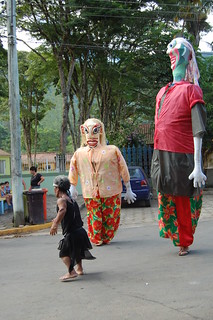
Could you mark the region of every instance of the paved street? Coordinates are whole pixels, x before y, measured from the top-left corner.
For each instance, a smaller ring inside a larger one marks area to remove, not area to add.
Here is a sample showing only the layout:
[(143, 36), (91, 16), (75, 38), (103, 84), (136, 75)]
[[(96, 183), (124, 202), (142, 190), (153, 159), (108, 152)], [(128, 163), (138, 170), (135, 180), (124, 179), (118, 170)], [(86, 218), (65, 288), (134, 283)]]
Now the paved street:
[[(132, 210), (132, 205), (131, 207), (126, 206), (127, 211), (123, 212), (122, 210), (121, 219), (121, 226), (126, 227), (140, 226), (148, 223), (148, 224), (152, 223), (157, 224), (158, 222), (158, 217), (157, 200), (156, 198), (152, 200), (151, 206), (150, 208), (146, 207), (142, 208), (136, 205), (134, 205), (134, 210)], [(213, 189), (209, 189), (204, 191), (203, 200), (202, 210), (201, 212), (200, 221), (213, 219)]]
[[(190, 320), (194, 319), (213, 320), (213, 314), (212, 300), (213, 294), (213, 243), (213, 221), (212, 216), (213, 200), (212, 193), (204, 195), (204, 202), (202, 214), (195, 236), (195, 240), (190, 253), (186, 258), (177, 256), (178, 249), (173, 246), (170, 240), (159, 239), (157, 221), (157, 205), (154, 199), (151, 208), (123, 208), (120, 227), (116, 236), (110, 245), (93, 248), (92, 253), (98, 258), (93, 261), (84, 261), (84, 269), (86, 274), (69, 283), (61, 283), (58, 279), (65, 271), (64, 266), (58, 257), (57, 244), (62, 235), (51, 237), (46, 230), (20, 236), (8, 236), (0, 238), (0, 280), (1, 292), (0, 305), (1, 319), (26, 320), (45, 320), (92, 319), (103, 320), (107, 319), (118, 320), (144, 320), (148, 319), (159, 320)], [(82, 211), (83, 217), (86, 212)]]

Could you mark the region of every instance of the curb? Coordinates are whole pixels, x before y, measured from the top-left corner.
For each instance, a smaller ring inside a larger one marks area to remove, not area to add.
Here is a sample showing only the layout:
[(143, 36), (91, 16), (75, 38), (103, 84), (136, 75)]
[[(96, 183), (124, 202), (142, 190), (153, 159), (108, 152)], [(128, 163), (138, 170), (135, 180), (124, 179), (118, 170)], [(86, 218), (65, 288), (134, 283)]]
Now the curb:
[[(28, 225), (20, 227), (16, 227), (8, 229), (0, 230), (0, 238), (1, 236), (14, 235), (28, 233), (36, 232), (37, 231), (47, 229), (51, 227), (52, 223), (53, 222), (47, 222), (47, 223), (35, 225)], [(80, 212), (85, 206), (84, 202), (83, 204), (79, 205)]]
[(11, 228), (11, 229), (0, 230), (0, 236), (10, 235), (15, 234), (29, 233), (45, 229), (50, 228), (52, 224), (52, 222), (48, 222), (50, 223), (46, 223), (37, 225), (27, 225), (27, 226)]

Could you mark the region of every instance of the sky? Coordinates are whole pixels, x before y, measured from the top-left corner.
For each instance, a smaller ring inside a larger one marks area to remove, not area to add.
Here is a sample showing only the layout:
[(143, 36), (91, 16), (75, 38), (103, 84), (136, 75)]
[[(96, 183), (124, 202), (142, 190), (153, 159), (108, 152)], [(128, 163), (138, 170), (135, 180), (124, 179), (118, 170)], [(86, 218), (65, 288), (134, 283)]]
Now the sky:
[[(212, 43), (213, 41), (213, 30), (212, 31), (207, 34), (202, 36), (201, 39), (199, 47), (201, 51), (212, 51), (212, 49), (210, 45), (208, 45), (208, 43)], [(213, 14), (212, 14), (208, 16), (207, 22), (211, 25), (212, 29), (213, 29)]]
[[(208, 44), (212, 42), (213, 42), (213, 31), (201, 36), (201, 40), (199, 45), (199, 49), (203, 52), (211, 52), (212, 50), (210, 45)], [(41, 44), (42, 43), (35, 40), (37, 39), (32, 39), (29, 34), (22, 32), (17, 32), (17, 36), (16, 34), (17, 39), (22, 39), (26, 42), (33, 48), (35, 48)], [(30, 48), (27, 46), (21, 41), (17, 40), (17, 50), (20, 51), (30, 51)], [(3, 39), (3, 45), (7, 50), (7, 39)]]
[[(21, 32), (17, 32), (16, 36), (17, 38), (17, 50), (20, 51), (30, 51), (30, 48), (23, 43), (22, 41), (18, 41), (18, 39), (22, 39), (29, 44), (32, 48), (36, 48), (37, 46), (41, 45), (41, 42), (37, 42), (36, 39), (31, 38), (30, 34), (29, 33)], [(212, 43), (213, 41), (213, 14), (210, 14), (207, 20), (207, 21), (212, 27), (212, 31), (207, 34), (204, 34), (204, 32), (201, 36), (201, 40), (199, 45), (199, 49), (203, 52), (211, 52), (212, 50), (211, 46), (207, 43)], [(7, 50), (7, 39), (5, 38), (3, 38), (3, 45)]]

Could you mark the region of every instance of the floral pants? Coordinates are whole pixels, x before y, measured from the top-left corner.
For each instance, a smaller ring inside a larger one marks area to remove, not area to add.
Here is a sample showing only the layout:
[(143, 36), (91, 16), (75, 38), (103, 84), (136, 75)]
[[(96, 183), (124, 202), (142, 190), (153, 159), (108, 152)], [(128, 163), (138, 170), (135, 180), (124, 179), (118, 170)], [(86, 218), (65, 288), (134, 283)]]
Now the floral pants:
[(92, 199), (88, 198), (84, 198), (85, 203), (87, 210), (88, 235), (92, 243), (96, 245), (106, 244), (110, 242), (114, 237), (117, 230), (119, 226), (120, 219), (121, 201), (121, 195), (119, 194), (114, 196), (106, 198), (102, 198), (98, 195), (97, 197)]
[(193, 236), (200, 216), (202, 204), (202, 194), (198, 196), (192, 197), (185, 197), (175, 196), (158, 193), (158, 218), (159, 222), (160, 236), (164, 238), (170, 238), (175, 246), (182, 246), (186, 247), (191, 245), (193, 242)]

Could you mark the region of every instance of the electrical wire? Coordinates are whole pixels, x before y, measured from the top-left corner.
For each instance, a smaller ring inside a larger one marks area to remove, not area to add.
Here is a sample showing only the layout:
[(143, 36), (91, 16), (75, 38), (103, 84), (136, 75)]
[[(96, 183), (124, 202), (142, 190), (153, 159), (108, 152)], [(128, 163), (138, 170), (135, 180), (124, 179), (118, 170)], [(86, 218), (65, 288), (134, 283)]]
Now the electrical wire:
[[(101, 10), (114, 10), (118, 11), (137, 12), (141, 12), (154, 10), (156, 12), (161, 12), (162, 9), (158, 9), (156, 8), (165, 7), (175, 7), (178, 9), (185, 8), (190, 9), (194, 9), (196, 8), (201, 10), (205, 8), (205, 6), (202, 7), (194, 5), (186, 4), (187, 5), (181, 4), (165, 4), (163, 3), (159, 4), (154, 2), (152, 3), (145, 3), (147, 4), (142, 3), (141, 9), (145, 9), (140, 11), (138, 7), (138, 9), (123, 8), (113, 7), (103, 7), (90, 5), (86, 5), (82, 6), (83, 5), (67, 4), (63, 4), (63, 7), (78, 10), (89, 9), (94, 10), (92, 9)], [(131, 1), (127, 3), (124, 1), (115, 1), (114, 4), (121, 3), (127, 5), (132, 4), (136, 4), (140, 5), (140, 3), (135, 2), (131, 2)], [(58, 3), (56, 3), (51, 1), (47, 1), (47, 6), (57, 7), (58, 9)], [(102, 0), (98, 0), (98, 4), (99, 2), (108, 3), (112, 3), (113, 5), (112, 1)], [(177, 13), (177, 11), (162, 11), (165, 13)], [(190, 11), (190, 14), (197, 14), (197, 11)], [(18, 8), (20, 4), (21, 7), (21, 1), (18, 1), (17, 8)], [(0, 2), (2, 3), (6, 2), (4, 1)]]
[[(145, 16), (146, 13), (151, 13), (150, 6), (142, 7), (147, 9), (142, 11), (136, 9), (122, 8), (106, 7), (86, 6), (88, 5), (83, 6), (71, 5), (65, 4), (64, 7), (69, 7), (70, 9), (81, 10), (85, 9), (90, 10), (114, 10), (117, 12), (122, 11), (120, 12), (130, 13), (130, 15), (123, 15), (115, 14), (117, 15), (103, 14), (97, 14), (93, 12), (89, 13), (88, 11), (87, 13), (83, 12), (83, 17), (79, 15), (79, 19), (86, 17), (101, 18), (105, 19), (109, 18), (139, 20), (139, 19), (144, 20), (151, 20), (164, 19), (165, 17), (161, 15), (177, 14), (177, 12), (180, 16), (184, 12), (170, 11), (166, 11), (154, 8), (154, 13), (158, 15), (157, 17)], [(177, 7), (178, 9), (186, 7), (195, 9), (195, 6), (174, 4), (160, 4), (160, 6), (167, 6)], [(133, 1), (125, 2), (127, 1), (115, 1), (115, 4), (120, 3), (127, 5), (130, 4), (140, 4), (140, 2)], [(180, 20), (178, 22), (184, 21), (187, 22), (193, 22), (194, 18), (184, 17), (186, 18), (180, 17)], [(97, 3), (101, 2), (105, 4), (109, 3), (113, 3), (112, 1), (104, 0), (98, 0)], [(54, 1), (47, 1), (47, 4), (50, 4), (52, 7), (57, 5)], [(188, 12), (195, 17), (200, 13), (194, 12)], [(21, 5), (21, 1), (17, 1), (17, 5)], [(155, 6), (159, 7), (157, 3), (152, 2)], [(1, 5), (7, 1), (0, 1)], [(171, 22), (176, 23), (172, 19)], [(76, 47), (79, 45), (72, 45)], [(138, 15), (132, 15), (136, 13)], [(39, 43), (38, 41), (33, 43)], [(33, 42), (28, 41), (32, 44)], [(79, 48), (83, 46), (79, 46)], [(71, 44), (66, 44), (69, 45)]]

